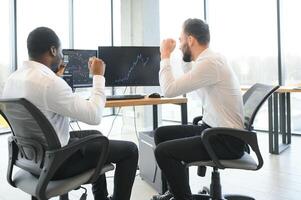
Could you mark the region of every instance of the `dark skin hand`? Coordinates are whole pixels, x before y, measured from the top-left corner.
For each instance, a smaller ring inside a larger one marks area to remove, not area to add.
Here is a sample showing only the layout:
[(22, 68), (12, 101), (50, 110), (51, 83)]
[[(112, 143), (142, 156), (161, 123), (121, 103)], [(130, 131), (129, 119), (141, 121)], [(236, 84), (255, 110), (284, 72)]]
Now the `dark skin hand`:
[(67, 65), (63, 65), (65, 64), (61, 61), (57, 69), (56, 75), (59, 76), (63, 76), (66, 66)]

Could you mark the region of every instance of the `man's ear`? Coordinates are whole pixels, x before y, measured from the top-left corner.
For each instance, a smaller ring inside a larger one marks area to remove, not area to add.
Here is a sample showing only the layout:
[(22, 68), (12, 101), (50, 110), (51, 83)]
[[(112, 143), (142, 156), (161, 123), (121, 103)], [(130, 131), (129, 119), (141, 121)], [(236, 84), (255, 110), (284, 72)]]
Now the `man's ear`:
[(51, 55), (54, 57), (56, 57), (57, 53), (57, 49), (53, 46), (51, 46), (50, 51)]
[(189, 47), (191, 47), (193, 44), (195, 40), (195, 38), (193, 36), (189, 35), (188, 38), (187, 42), (188, 42)]

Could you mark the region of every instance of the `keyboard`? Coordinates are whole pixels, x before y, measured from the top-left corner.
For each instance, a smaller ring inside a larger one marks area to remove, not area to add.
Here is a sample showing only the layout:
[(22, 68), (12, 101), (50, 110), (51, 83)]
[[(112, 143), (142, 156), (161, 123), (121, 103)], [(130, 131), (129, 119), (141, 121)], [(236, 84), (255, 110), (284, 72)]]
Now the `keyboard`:
[(134, 99), (142, 99), (146, 96), (145, 95), (137, 94), (127, 94), (125, 95), (118, 95), (106, 96), (106, 99), (109, 100), (119, 100)]

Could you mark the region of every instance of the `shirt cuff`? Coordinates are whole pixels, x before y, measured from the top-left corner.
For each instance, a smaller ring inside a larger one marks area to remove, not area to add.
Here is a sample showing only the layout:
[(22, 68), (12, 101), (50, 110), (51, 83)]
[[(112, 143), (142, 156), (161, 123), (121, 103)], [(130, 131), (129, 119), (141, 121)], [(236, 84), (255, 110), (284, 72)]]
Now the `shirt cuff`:
[(170, 60), (171, 59), (167, 58), (160, 61), (160, 68), (162, 68), (170, 66)]
[(100, 75), (93, 75), (93, 88), (104, 88), (105, 86), (105, 80), (104, 76)]

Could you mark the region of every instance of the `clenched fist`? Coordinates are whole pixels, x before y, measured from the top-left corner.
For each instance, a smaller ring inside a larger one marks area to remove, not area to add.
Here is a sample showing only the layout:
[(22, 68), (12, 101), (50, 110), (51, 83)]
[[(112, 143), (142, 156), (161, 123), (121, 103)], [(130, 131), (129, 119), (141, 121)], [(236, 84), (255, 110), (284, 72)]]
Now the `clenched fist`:
[(164, 39), (161, 43), (160, 49), (161, 55), (161, 59), (169, 58), (171, 53), (172, 53), (175, 48), (176, 44), (176, 41), (174, 39), (168, 38), (169, 39)]
[(91, 57), (89, 60), (88, 64), (90, 72), (93, 75), (101, 75), (103, 76), (105, 72), (105, 64), (102, 60), (95, 57)]

